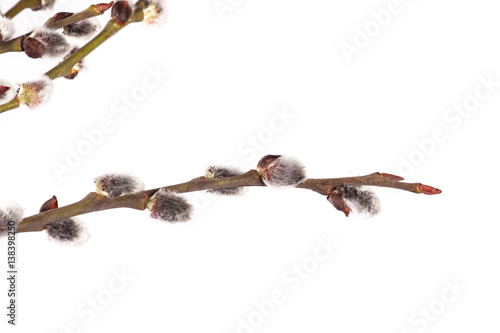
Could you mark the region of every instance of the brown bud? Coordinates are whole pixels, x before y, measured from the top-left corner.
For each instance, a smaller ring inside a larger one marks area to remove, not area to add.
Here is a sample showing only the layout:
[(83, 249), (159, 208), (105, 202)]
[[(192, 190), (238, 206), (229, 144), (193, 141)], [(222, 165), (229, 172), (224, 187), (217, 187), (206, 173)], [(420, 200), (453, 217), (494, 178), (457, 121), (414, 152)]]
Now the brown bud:
[(346, 217), (348, 217), (350, 212), (350, 210), (342, 196), (337, 191), (333, 191), (327, 196), (327, 200), (338, 210), (344, 213)]
[(400, 181), (404, 180), (404, 178), (396, 175), (385, 173), (381, 173), (381, 175), (382, 177), (387, 179), (390, 180), (396, 181)]
[(41, 213), (46, 211), (58, 208), (58, 202), (56, 196), (54, 195), (51, 199), (47, 200), (41, 207), (39, 212)]
[(261, 175), (264, 180), (266, 180), (270, 178), (271, 168), (270, 169), (271, 164), (281, 157), (281, 155), (266, 155), (258, 162), (257, 169), (258, 171)]
[[(80, 60), (72, 67), (69, 75), (64, 76), (64, 78), (71, 80), (75, 79), (83, 67), (83, 62), (84, 61)], [(75, 53), (75, 52), (79, 49), (75, 47), (65, 56), (61, 62), (65, 61), (66, 59)]]
[(271, 163), (272, 163), (277, 159), (281, 157), (281, 155), (266, 155), (259, 161), (257, 167), (259, 168), (257, 169), (263, 170), (269, 167)]
[(119, 24), (121, 26), (129, 20), (132, 14), (132, 9), (127, 1), (118, 1), (113, 5), (111, 13), (111, 16), (115, 22)]
[(11, 89), (11, 87), (7, 87), (7, 86), (0, 85), (0, 96), (1, 96)]
[(33, 58), (41, 58), (43, 54), (44, 50), (44, 44), (35, 38), (31, 37), (28, 37), (24, 39), (22, 46), (24, 51), (28, 57)]
[(73, 13), (67, 12), (61, 12), (57, 13), (52, 17), (56, 20), (61, 20), (65, 18), (69, 17), (73, 15)]
[(442, 191), (438, 189), (431, 186), (420, 184), (418, 184), (417, 187), (417, 191), (418, 193), (422, 193), (427, 195), (431, 195), (438, 194), (442, 193)]
[(112, 2), (105, 4), (107, 3), (101, 3), (94, 5), (95, 7), (101, 14), (110, 8), (111, 8), (114, 3), (114, 1), (110, 1)]
[(76, 68), (74, 66), (71, 70), (70, 74), (63, 77), (66, 79), (71, 80), (75, 79), (78, 75), (79, 74), (79, 70)]

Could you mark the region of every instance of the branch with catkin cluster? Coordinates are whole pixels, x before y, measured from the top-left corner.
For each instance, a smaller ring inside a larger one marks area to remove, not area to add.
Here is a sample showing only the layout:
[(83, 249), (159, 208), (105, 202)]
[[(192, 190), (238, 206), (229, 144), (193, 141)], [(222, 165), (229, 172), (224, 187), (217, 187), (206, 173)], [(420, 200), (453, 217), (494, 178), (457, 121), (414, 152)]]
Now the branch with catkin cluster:
[[(55, 14), (45, 22), (44, 27), (37, 27), (33, 31), (14, 37), (13, 19), (21, 10), (29, 8), (33, 10), (48, 9), (54, 4), (55, 0), (21, 0), (4, 15), (0, 15), (0, 54), (10, 52), (21, 52), (32, 58), (61, 58), (59, 64), (50, 69), (36, 79), (16, 85), (0, 79), (0, 113), (17, 108), (23, 105), (33, 108), (39, 105), (47, 99), (52, 89), (52, 80), (62, 77), (69, 79), (74, 79), (82, 69), (84, 58), (110, 38), (131, 23), (142, 22), (147, 25), (153, 25), (159, 21), (164, 11), (161, 3), (155, 0), (139, 0), (131, 6), (128, 1), (120, 1), (94, 4), (79, 13), (60, 12)], [(111, 9), (110, 19), (102, 30), (97, 35), (98, 25), (91, 19), (106, 12)], [(96, 35), (82, 46), (71, 47), (66, 38), (68, 36), (80, 38), (87, 38)]]
[(50, 239), (71, 244), (80, 244), (88, 238), (88, 233), (82, 223), (74, 217), (84, 214), (118, 208), (129, 208), (139, 210), (149, 210), (152, 218), (173, 223), (189, 221), (194, 207), (180, 194), (197, 191), (205, 191), (223, 196), (242, 195), (248, 187), (263, 186), (271, 188), (295, 188), (312, 190), (325, 197), (336, 209), (349, 216), (351, 212), (367, 216), (377, 215), (380, 211), (379, 199), (370, 187), (385, 187), (429, 195), (442, 193), (439, 189), (419, 183), (405, 183), (401, 177), (391, 174), (378, 172), (363, 176), (353, 177), (319, 179), (307, 178), (304, 166), (294, 158), (278, 155), (266, 155), (258, 162), (257, 169), (244, 172), (230, 167), (214, 166), (207, 168), (204, 175), (183, 183), (144, 191), (144, 183), (137, 178), (127, 174), (105, 174), (95, 179), (96, 191), (90, 193), (80, 201), (60, 208), (55, 195), (43, 204), (38, 214), (23, 218), (23, 211), (18, 205), (12, 204), (0, 210), (0, 236), (7, 236), (11, 229), (18, 233), (46, 231)]

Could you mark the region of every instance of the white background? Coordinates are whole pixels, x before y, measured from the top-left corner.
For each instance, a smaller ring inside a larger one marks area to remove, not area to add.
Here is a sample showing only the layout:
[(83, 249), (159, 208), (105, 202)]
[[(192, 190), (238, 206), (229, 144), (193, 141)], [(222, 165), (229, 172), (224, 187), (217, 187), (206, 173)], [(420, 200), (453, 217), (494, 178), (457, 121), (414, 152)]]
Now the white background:
[[(167, 224), (148, 218), (148, 213), (123, 209), (82, 216), (92, 236), (84, 246), (73, 248), (49, 242), (45, 233), (18, 234), (18, 332), (83, 332), (136, 331), (161, 332), (444, 332), (499, 331), (500, 287), (497, 199), (499, 85), (464, 117), (446, 110), (475, 99), (476, 89), (486, 95), (480, 76), (500, 83), (499, 5), (492, 1), (400, 1), (397, 13), (380, 29), (371, 13), (390, 8), (390, 1), (348, 1), (222, 0), (232, 8), (220, 16), (211, 1), (169, 1), (166, 25), (148, 30), (136, 23), (127, 27), (88, 57), (85, 70), (73, 81), (57, 79), (52, 99), (34, 111), (24, 107), (0, 115), (0, 199), (18, 202), (27, 216), (36, 213), (43, 202), (56, 193), (61, 206), (77, 201), (93, 190), (93, 178), (107, 171), (130, 171), (144, 180), (147, 189), (182, 182), (201, 175), (207, 166), (233, 162), (247, 171), (265, 154), (289, 154), (303, 161), (310, 177), (323, 178), (365, 174), (378, 171), (404, 175), (407, 181), (425, 183), (444, 190), (440, 196), (426, 196), (389, 189), (376, 189), (384, 206), (381, 215), (371, 219), (346, 218), (317, 193), (300, 190), (251, 189), (244, 197), (228, 198), (192, 194), (187, 196), (197, 208), (195, 217), (188, 224)], [(32, 60), (21, 54), (2, 54), (0, 59), (0, 77), (16, 82), (42, 74), (59, 60)], [(69, 151), (86, 146), (87, 153), (59, 178), (53, 165), (67, 163)], [(32, 18), (42, 22), (48, 15), (26, 11), (17, 17), (18, 34), (29, 31)], [(318, 263), (314, 256), (320, 240), (337, 242), (340, 246)], [(78, 11), (91, 3), (82, 1), (60, 1), (53, 11)], [(150, 71), (168, 73), (154, 89), (144, 90), (143, 81), (151, 82)], [(1, 279), (2, 328), (6, 326), (6, 280)], [(281, 303), (259, 310), (255, 303), (268, 304), (272, 293), (282, 292)], [(106, 118), (113, 126), (101, 137), (95, 132)], [(348, 62), (341, 45), (359, 46)], [(299, 279), (290, 269), (304, 265), (309, 274)], [(358, 30), (375, 29), (362, 46)], [(114, 277), (124, 271), (130, 278), (123, 287)], [(286, 122), (276, 120), (276, 113), (289, 113)], [(96, 134), (89, 148), (85, 132)], [(88, 305), (92, 298), (97, 299), (99, 312)], [(4, 11), (15, 1), (1, 1)], [(436, 130), (440, 139), (429, 144)], [(449, 290), (450, 283), (466, 289)], [(124, 102), (131, 95), (132, 107)]]

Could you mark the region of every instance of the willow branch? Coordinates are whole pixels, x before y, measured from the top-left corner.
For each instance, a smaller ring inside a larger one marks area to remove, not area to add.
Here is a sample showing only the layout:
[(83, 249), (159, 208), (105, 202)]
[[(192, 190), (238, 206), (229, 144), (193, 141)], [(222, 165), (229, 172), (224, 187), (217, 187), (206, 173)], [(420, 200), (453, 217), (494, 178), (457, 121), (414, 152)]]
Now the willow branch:
[[(115, 20), (111, 19), (99, 34), (64, 60), (44, 74), (52, 80), (57, 78), (66, 76), (71, 74), (71, 71), (74, 66), (110, 38), (130, 23), (139, 22), (144, 19), (144, 15), (142, 6), (136, 6), (135, 9), (130, 19), (122, 25), (118, 24)], [(4, 104), (0, 105), (0, 113), (18, 108), (20, 105), (16, 95), (12, 100)]]
[(31, 8), (32, 9), (37, 7), (40, 1), (36, 0), (19, 0), (4, 16), (11, 19), (13, 18), (25, 9)]
[[(112, 198), (102, 196), (94, 192), (89, 193), (86, 197), (75, 203), (24, 218), (20, 223), (16, 231), (18, 233), (26, 232), (41, 231), (49, 224), (55, 221), (98, 211), (120, 208), (129, 208), (139, 210), (144, 210), (148, 201), (161, 188), (157, 188)], [(321, 179), (308, 179), (296, 186), (298, 188), (311, 190), (322, 195), (329, 195), (336, 187), (347, 186), (374, 186), (398, 189), (415, 193), (436, 194), (441, 192), (435, 188), (433, 193), (428, 192), (429, 186), (418, 183), (405, 183), (393, 179), (402, 179), (386, 174), (377, 172), (365, 176)], [(211, 178), (199, 177), (187, 182), (164, 187), (168, 190), (178, 193), (182, 193), (236, 187), (266, 186), (256, 170), (251, 170), (239, 176), (223, 178)]]
[(129, 23), (142, 21), (143, 17), (143, 11), (136, 11), (135, 13), (127, 23), (121, 26), (116, 22), (113, 19), (109, 20), (107, 24), (101, 32), (90, 41), (79, 49), (74, 53), (63, 61), (44, 74), (53, 80), (60, 77), (66, 76), (71, 74), (71, 71), (75, 64), (76, 64), (88, 55), (106, 41), (122, 29)]
[[(88, 8), (80, 12), (65, 18), (59, 19), (55, 18), (57, 14), (47, 20), (44, 26), (54, 30), (66, 27), (66, 26), (80, 22), (93, 17), (101, 15), (107, 11), (113, 5), (113, 1), (105, 5), (104, 3), (100, 4), (92, 5)], [(0, 54), (10, 52), (22, 52), (24, 51), (22, 46), (24, 39), (30, 36), (32, 32), (27, 33), (11, 39), (0, 44)]]
[(83, 21), (87, 19), (101, 15), (112, 6), (114, 2), (112, 0), (109, 4), (104, 3), (96, 4), (92, 5), (86, 9), (78, 13), (76, 13), (68, 17), (61, 19), (57, 19), (56, 17), (52, 17), (45, 23), (45, 27), (52, 29), (58, 29), (63, 28), (69, 25), (77, 23)]

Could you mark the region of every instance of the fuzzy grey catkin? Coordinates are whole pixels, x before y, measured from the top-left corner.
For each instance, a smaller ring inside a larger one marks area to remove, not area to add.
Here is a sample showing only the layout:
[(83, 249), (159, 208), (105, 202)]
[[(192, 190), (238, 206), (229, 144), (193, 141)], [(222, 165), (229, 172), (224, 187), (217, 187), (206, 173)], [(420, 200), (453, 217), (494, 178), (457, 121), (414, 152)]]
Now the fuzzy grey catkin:
[(46, 226), (46, 230), (48, 235), (51, 240), (57, 241), (65, 244), (72, 245), (80, 245), (84, 243), (88, 238), (88, 233), (86, 229), (82, 223), (73, 218), (68, 218), (66, 219), (62, 219), (51, 223)]
[(184, 222), (190, 220), (193, 210), (192, 205), (184, 198), (176, 193), (163, 188), (161, 188), (151, 199), (150, 204), (148, 204), (148, 208), (150, 209), (152, 218), (158, 219), (170, 222)]
[(362, 187), (350, 186), (346, 186), (337, 188), (338, 191), (346, 201), (348, 205), (354, 213), (361, 215), (373, 216), (378, 214), (381, 209), (380, 202), (377, 196), (371, 189)]
[(81, 38), (83, 37), (87, 37), (94, 33), (97, 30), (98, 26), (93, 22), (89, 20), (85, 20), (83, 21), (68, 25), (63, 29), (63, 34), (68, 36)]
[(300, 162), (293, 158), (279, 155), (267, 155), (262, 158), (258, 165), (258, 168), (261, 174), (263, 182), (268, 186), (279, 187), (290, 186), (294, 186), (302, 182), (306, 179), (305, 167)]
[(17, 228), (20, 222), (23, 218), (23, 209), (18, 205), (13, 203), (5, 207), (0, 208), (0, 237), (7, 236), (10, 226)]
[[(238, 176), (243, 174), (243, 172), (235, 168), (230, 167), (214, 166), (210, 166), (205, 172), (204, 176), (207, 178), (224, 178)], [(241, 194), (245, 191), (245, 187), (229, 187), (231, 188), (211, 189), (206, 192), (211, 193), (223, 195), (236, 195)]]
[(108, 196), (112, 198), (127, 194), (135, 193), (144, 190), (144, 184), (141, 180), (136, 177), (127, 174), (113, 173), (109, 173), (96, 178), (95, 180), (97, 191), (97, 193)]
[(43, 56), (56, 57), (62, 55), (68, 51), (70, 47), (69, 43), (66, 40), (63, 35), (50, 29), (38, 28), (34, 32), (31, 37), (36, 39), (41, 42), (44, 46), (43, 52)]

